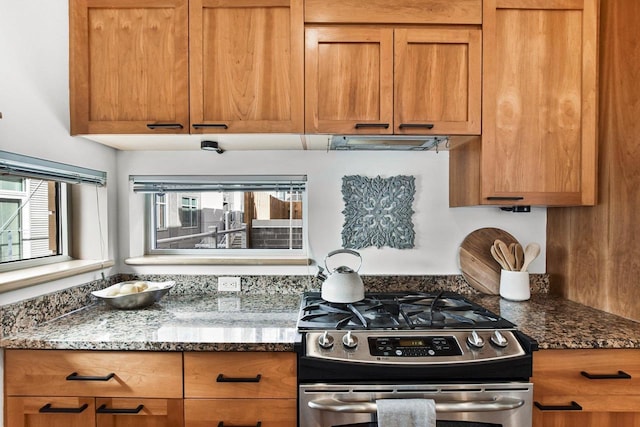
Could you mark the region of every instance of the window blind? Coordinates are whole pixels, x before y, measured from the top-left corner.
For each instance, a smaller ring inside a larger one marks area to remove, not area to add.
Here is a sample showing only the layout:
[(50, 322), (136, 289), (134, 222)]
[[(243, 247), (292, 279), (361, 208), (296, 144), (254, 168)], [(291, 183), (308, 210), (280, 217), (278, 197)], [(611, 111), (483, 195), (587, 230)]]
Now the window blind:
[(156, 175), (133, 175), (129, 177), (134, 192), (139, 193), (191, 192), (214, 191), (218, 192), (241, 191), (304, 191), (306, 184), (306, 175), (197, 175), (172, 176)]
[(0, 151), (0, 175), (7, 175), (63, 182), (73, 184), (91, 184), (101, 186), (106, 185), (106, 172), (45, 160), (33, 157), (16, 154), (4, 151)]

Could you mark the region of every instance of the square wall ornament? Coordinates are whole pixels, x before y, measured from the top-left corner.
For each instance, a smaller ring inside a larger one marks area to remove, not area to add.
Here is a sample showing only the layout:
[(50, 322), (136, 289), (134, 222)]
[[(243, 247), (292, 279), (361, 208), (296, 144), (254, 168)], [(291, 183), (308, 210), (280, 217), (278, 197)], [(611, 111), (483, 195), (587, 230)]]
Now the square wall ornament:
[(343, 176), (342, 191), (345, 208), (342, 213), (345, 217), (342, 233), (343, 247), (357, 249), (372, 246), (379, 248), (384, 246), (400, 249), (406, 249), (413, 248), (415, 234), (412, 221), (412, 216), (414, 212), (412, 208), (415, 192), (415, 177), (402, 175), (387, 178), (375, 177), (354, 176)]

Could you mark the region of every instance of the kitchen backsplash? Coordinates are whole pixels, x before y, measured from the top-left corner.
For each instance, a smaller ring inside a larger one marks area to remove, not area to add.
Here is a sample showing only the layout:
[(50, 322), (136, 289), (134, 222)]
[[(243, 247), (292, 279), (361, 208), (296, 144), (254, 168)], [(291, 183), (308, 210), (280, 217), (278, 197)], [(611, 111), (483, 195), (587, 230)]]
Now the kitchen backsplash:
[[(51, 320), (97, 302), (90, 293), (122, 281), (133, 280), (164, 281), (173, 280), (177, 285), (170, 291), (171, 295), (208, 295), (217, 293), (218, 276), (208, 275), (135, 275), (119, 274), (49, 294), (11, 304), (0, 306), (0, 317), (2, 321), (2, 336), (6, 336)], [(477, 294), (478, 292), (467, 283), (462, 275), (420, 276), (366, 276), (362, 276), (366, 291), (374, 292), (404, 290), (419, 291), (445, 290), (466, 294)], [(241, 294), (300, 294), (305, 291), (320, 290), (322, 282), (314, 276), (241, 276)], [(547, 293), (549, 288), (549, 278), (547, 274), (531, 274), (531, 293)]]

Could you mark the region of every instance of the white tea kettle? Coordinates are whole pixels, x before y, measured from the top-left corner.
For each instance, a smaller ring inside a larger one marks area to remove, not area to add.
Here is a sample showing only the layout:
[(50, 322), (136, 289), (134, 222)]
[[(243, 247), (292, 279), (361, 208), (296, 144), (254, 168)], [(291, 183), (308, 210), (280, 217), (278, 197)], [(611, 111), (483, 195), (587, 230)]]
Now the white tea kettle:
[[(330, 252), (325, 258), (325, 266), (329, 275), (323, 282), (321, 290), (321, 297), (326, 301), (336, 303), (352, 303), (364, 299), (364, 286), (361, 278), (357, 272), (360, 268), (362, 264), (362, 259), (359, 253), (355, 251), (347, 249), (341, 249)], [(345, 253), (359, 257), (360, 263), (355, 271), (349, 267), (345, 266), (340, 266), (333, 269), (328, 268), (327, 262), (329, 258), (340, 253)]]

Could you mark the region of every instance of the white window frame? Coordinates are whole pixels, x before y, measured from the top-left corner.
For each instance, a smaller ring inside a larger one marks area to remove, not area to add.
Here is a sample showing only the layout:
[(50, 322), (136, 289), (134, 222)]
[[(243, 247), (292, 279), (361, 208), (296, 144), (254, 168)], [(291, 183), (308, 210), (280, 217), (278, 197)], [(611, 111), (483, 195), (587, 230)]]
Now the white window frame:
[[(100, 171), (3, 151), (0, 150), (0, 175), (7, 175), (24, 178), (40, 179), (59, 183), (58, 199), (58, 215), (59, 255), (54, 255), (38, 258), (12, 261), (0, 264), (0, 274), (10, 274), (12, 278), (5, 281), (3, 275), (0, 279), (0, 292), (15, 289), (37, 283), (47, 279), (32, 278), (25, 272), (23, 280), (12, 279), (17, 272), (26, 271), (33, 268), (74, 261), (70, 253), (71, 225), (70, 184), (88, 184), (101, 187), (106, 185), (106, 173)], [(87, 262), (83, 262), (82, 269), (87, 270)], [(103, 259), (100, 264), (106, 265)], [(63, 277), (64, 273), (57, 276)]]
[[(170, 257), (183, 256), (205, 256), (213, 258), (224, 259), (242, 258), (256, 260), (263, 258), (298, 259), (306, 257), (309, 251), (308, 236), (308, 197), (306, 185), (306, 176), (273, 176), (269, 175), (243, 176), (217, 176), (213, 175), (201, 176), (133, 176), (129, 177), (132, 191), (145, 194), (145, 207), (144, 256), (166, 256)], [(153, 194), (157, 193), (157, 188), (163, 188), (168, 192), (171, 187), (187, 194), (191, 188), (187, 184), (197, 183), (204, 188), (216, 190), (220, 182), (234, 182), (236, 181), (244, 182), (248, 185), (256, 184), (256, 191), (268, 191), (259, 189), (259, 186), (273, 181), (284, 182), (290, 181), (296, 182), (302, 194), (302, 248), (298, 249), (162, 249), (155, 249), (154, 235), (157, 229), (152, 211), (155, 205)], [(137, 263), (138, 261), (125, 260), (129, 263)]]

